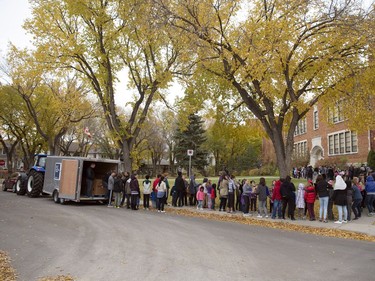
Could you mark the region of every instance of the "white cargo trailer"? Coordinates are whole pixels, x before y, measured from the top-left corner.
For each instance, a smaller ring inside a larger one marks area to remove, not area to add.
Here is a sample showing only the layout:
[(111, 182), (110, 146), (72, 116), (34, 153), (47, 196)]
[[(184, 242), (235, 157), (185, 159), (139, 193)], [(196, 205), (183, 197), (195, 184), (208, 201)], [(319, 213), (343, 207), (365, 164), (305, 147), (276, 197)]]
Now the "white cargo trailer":
[[(88, 200), (106, 200), (107, 189), (102, 184), (102, 180), (105, 174), (109, 172), (114, 171), (118, 173), (122, 163), (119, 160), (99, 159), (80, 157), (48, 156), (46, 158), (45, 173), (44, 177), (43, 192), (52, 195), (55, 203), (63, 203), (67, 201), (73, 201), (78, 202)], [(87, 197), (86, 188), (86, 170), (92, 163), (96, 163), (94, 168), (95, 176), (93, 187), (92, 197)]]

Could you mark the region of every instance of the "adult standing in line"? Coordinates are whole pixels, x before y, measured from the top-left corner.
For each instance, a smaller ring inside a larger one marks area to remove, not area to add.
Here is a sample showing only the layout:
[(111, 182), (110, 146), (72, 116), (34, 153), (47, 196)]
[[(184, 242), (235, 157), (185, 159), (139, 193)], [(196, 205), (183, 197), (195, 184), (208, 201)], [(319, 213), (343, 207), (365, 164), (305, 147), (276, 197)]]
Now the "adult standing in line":
[(368, 210), (368, 216), (372, 216), (375, 215), (374, 209), (375, 195), (375, 182), (373, 176), (369, 175), (367, 178), (365, 186), (366, 196), (366, 203)]
[(345, 179), (346, 186), (347, 185), (346, 189), (347, 195), (347, 207), (346, 205), (347, 211), (347, 218), (345, 218), (346, 220), (350, 222), (352, 220), (351, 218), (352, 212), (353, 198), (353, 194), (352, 181), (348, 179), (350, 178), (348, 176), (346, 181)]
[(291, 177), (289, 175), (285, 178), (284, 182), (282, 179), (281, 190), (281, 194), (283, 199), (283, 203), (282, 214), (284, 220), (285, 218), (285, 214), (287, 206), (288, 208), (288, 216), (289, 216), (291, 220), (295, 220), (294, 214), (295, 208), (295, 192), (296, 190), (294, 185), (291, 181)]
[(334, 203), (337, 207), (338, 211), (338, 220), (334, 222), (338, 224), (346, 223), (347, 221), (347, 206), (346, 208), (347, 200), (347, 193), (346, 188), (347, 186), (341, 175), (336, 175), (336, 180), (334, 186), (334, 191), (332, 199), (333, 199)]
[(116, 174), (115, 172), (111, 172), (111, 173), (108, 179), (107, 187), (109, 192), (110, 192), (109, 197), (108, 203), (108, 207), (112, 207), (111, 203), (112, 199), (112, 194), (114, 187), (114, 178)]
[(220, 182), (219, 190), (220, 204), (219, 211), (225, 211), (228, 195), (228, 187), (229, 185), (228, 176), (224, 174), (222, 179)]
[(236, 197), (235, 210), (242, 211), (243, 211), (242, 208), (243, 208), (241, 200), (243, 192), (243, 188), (245, 181), (245, 179), (241, 180), (243, 181), (237, 183), (238, 188), (236, 190)]
[(249, 211), (250, 203), (250, 199), (252, 191), (252, 188), (247, 179), (246, 178), (243, 182), (243, 190), (242, 197), (244, 201), (243, 211), (243, 215), (246, 216), (250, 216)]
[(180, 171), (179, 170), (177, 178), (175, 179), (175, 183), (174, 185), (176, 188), (178, 200), (178, 207), (182, 207), (184, 204), (184, 193), (185, 185), (184, 181), (182, 177), (182, 172)]
[(328, 219), (332, 221), (334, 221), (335, 220), (333, 210), (333, 204), (334, 206), (333, 198), (334, 188), (333, 190), (334, 182), (333, 180), (329, 180), (328, 183), (328, 188), (327, 186), (329, 197), (328, 206), (327, 211)]
[(124, 186), (125, 193), (126, 199), (126, 208), (129, 209), (131, 208), (131, 189), (130, 187), (131, 177), (128, 177), (128, 178), (125, 183)]
[(194, 174), (190, 176), (189, 191), (189, 205), (191, 206), (195, 206), (197, 202), (196, 201), (196, 189), (198, 185), (195, 180), (195, 176)]
[(358, 184), (359, 180), (358, 177), (354, 177), (353, 180), (352, 186), (353, 192), (353, 202), (352, 209), (355, 216), (356, 217), (352, 220), (356, 220), (361, 217), (361, 208), (362, 196), (360, 188), (359, 189)]
[(183, 174), (183, 178), (182, 176), (185, 185), (184, 192), (184, 205), (186, 206), (188, 205), (188, 201), (187, 197), (189, 184), (188, 181), (187, 181), (185, 176)]
[(145, 180), (143, 182), (143, 205), (145, 210), (149, 210), (149, 203), (151, 191), (151, 181), (149, 180), (150, 176), (148, 175), (146, 175)]
[(120, 208), (121, 200), (121, 193), (123, 190), (123, 182), (119, 174), (119, 176), (118, 177), (115, 171), (112, 175), (114, 181), (113, 188), (114, 198), (115, 196), (114, 203), (114, 207), (116, 208)]
[(165, 213), (164, 208), (165, 201), (165, 197), (167, 190), (166, 185), (164, 181), (164, 176), (161, 176), (159, 181), (157, 185), (156, 184), (157, 196), (157, 201), (156, 201), (158, 212), (160, 212)]
[(319, 198), (319, 206), (320, 204), (319, 213), (319, 221), (321, 222), (328, 223), (327, 219), (328, 207), (329, 199), (328, 184), (323, 175), (318, 175), (316, 182), (316, 188), (317, 194)]
[(257, 188), (257, 185), (256, 185), (254, 180), (252, 180), (251, 179), (250, 184), (252, 188), (252, 191), (250, 199), (250, 212), (257, 212), (257, 196), (256, 192)]
[[(267, 200), (267, 192), (268, 186), (267, 188), (265, 178), (261, 177), (258, 185), (257, 190), (259, 205), (258, 205), (259, 210), (258, 217), (263, 217), (269, 218), (268, 217), (267, 208), (266, 204)], [(262, 214), (262, 212), (264, 212), (264, 216)]]
[(93, 193), (93, 183), (95, 178), (95, 174), (94, 169), (96, 165), (95, 163), (91, 163), (89, 167), (87, 168), (86, 173), (86, 181), (87, 191), (86, 195), (91, 198), (93, 196), (92, 191)]
[(164, 180), (166, 187), (167, 190), (165, 198), (165, 205), (169, 205), (168, 204), (169, 193), (170, 187), (168, 179), (168, 174), (166, 173), (164, 173)]
[(157, 176), (154, 180), (152, 184), (152, 186), (151, 199), (153, 207), (153, 208), (157, 208), (157, 186), (160, 180), (161, 176), (161, 174), (157, 174)]
[(124, 187), (122, 196), (121, 205), (122, 206), (124, 206), (125, 200), (127, 196), (126, 193), (126, 184), (130, 177), (129, 172), (124, 172), (122, 176), (123, 185)]
[(134, 210), (138, 210), (137, 204), (138, 202), (138, 198), (140, 194), (140, 192), (139, 183), (137, 178), (137, 174), (133, 173), (135, 174), (132, 174), (130, 183), (131, 201), (131, 209)]
[(228, 184), (228, 213), (230, 213), (234, 212), (235, 195), (236, 185), (234, 180), (236, 176), (232, 175), (228, 178), (229, 183)]

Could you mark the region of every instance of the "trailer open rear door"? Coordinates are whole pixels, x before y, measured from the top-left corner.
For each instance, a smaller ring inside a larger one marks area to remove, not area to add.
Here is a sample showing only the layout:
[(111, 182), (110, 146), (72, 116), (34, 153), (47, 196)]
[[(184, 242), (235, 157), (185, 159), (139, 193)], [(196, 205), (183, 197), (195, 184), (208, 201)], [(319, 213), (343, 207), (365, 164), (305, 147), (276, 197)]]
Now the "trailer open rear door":
[(72, 160), (64, 159), (63, 161), (62, 159), (61, 176), (59, 190), (59, 197), (62, 198), (72, 200), (77, 200), (77, 193), (79, 198), (80, 188), (78, 186), (79, 161), (80, 160)]

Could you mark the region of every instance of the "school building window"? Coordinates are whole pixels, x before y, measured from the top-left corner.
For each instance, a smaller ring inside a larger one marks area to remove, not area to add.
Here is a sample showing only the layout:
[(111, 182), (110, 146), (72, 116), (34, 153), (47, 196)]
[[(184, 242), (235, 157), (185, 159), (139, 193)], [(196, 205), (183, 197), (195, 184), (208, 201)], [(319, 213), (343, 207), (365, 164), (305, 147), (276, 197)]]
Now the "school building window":
[(344, 117), (343, 104), (342, 106), (343, 101), (338, 101), (335, 106), (328, 108), (328, 121), (333, 124), (341, 122), (347, 119)]
[(313, 115), (313, 126), (314, 130), (317, 130), (319, 127), (319, 120), (318, 111), (316, 110), (314, 110)]
[(300, 141), (302, 142), (298, 142), (294, 143), (294, 150), (293, 152), (294, 156), (299, 157), (306, 156), (307, 154), (307, 141)]
[(303, 134), (307, 132), (306, 118), (302, 118), (304, 119), (299, 120), (296, 127), (294, 134), (295, 136)]
[(357, 132), (351, 131), (348, 131), (344, 132), (340, 132), (328, 135), (328, 145), (329, 155), (339, 155), (344, 154), (357, 153), (358, 151), (358, 139)]

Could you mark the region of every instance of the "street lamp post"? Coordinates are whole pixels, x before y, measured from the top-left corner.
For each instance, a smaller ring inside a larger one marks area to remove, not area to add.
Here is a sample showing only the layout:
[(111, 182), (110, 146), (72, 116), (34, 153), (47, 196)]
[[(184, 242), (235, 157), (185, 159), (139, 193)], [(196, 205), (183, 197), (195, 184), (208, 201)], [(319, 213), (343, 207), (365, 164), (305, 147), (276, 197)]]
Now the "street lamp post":
[(191, 177), (191, 159), (194, 153), (194, 150), (189, 149), (188, 151), (187, 149), (187, 154), (189, 157), (189, 180)]

